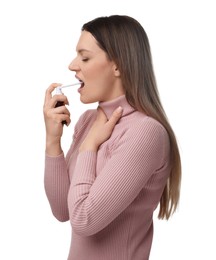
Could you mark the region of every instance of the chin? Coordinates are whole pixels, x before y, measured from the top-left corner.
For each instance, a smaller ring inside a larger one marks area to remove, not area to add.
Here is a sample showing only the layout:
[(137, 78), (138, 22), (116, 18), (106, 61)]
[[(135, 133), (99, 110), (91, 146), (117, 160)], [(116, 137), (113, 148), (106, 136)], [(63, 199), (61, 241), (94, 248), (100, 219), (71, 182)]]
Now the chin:
[(98, 102), (98, 99), (94, 98), (89, 98), (91, 97), (87, 98), (89, 97), (84, 97), (81, 95), (80, 97), (80, 101), (84, 104), (89, 104)]

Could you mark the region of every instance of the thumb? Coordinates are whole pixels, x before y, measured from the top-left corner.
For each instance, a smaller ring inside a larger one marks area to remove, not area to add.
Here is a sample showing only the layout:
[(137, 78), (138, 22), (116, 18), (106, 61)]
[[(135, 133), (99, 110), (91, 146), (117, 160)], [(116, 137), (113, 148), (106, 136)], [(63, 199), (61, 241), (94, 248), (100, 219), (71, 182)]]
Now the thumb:
[(114, 128), (114, 127), (118, 121), (121, 117), (122, 115), (123, 109), (120, 105), (116, 110), (115, 109), (112, 115), (108, 121), (107, 124), (109, 124), (110, 127)]

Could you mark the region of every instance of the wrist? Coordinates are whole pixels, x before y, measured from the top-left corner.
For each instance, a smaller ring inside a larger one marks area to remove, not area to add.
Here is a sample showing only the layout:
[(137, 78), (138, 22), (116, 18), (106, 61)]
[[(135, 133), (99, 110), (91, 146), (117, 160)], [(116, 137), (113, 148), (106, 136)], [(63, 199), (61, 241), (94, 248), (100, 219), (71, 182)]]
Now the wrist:
[(98, 146), (92, 143), (89, 143), (83, 142), (80, 147), (79, 150), (79, 152), (90, 151), (97, 152), (98, 148)]
[(57, 156), (61, 154), (63, 152), (61, 146), (61, 139), (59, 138), (53, 138), (47, 137), (46, 140), (46, 154), (50, 155), (51, 156)]

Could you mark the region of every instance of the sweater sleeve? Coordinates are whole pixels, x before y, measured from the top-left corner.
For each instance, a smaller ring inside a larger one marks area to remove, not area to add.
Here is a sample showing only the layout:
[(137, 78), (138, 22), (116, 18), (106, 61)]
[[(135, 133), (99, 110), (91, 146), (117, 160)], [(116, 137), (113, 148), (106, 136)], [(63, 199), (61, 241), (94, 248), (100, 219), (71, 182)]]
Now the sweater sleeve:
[(73, 151), (76, 145), (76, 139), (80, 139), (80, 135), (82, 136), (83, 131), (86, 129), (90, 121), (90, 120), (94, 119), (95, 114), (94, 110), (88, 110), (81, 115), (78, 121), (75, 126), (73, 136), (73, 141), (69, 150), (65, 158), (64, 153), (56, 157), (45, 155), (45, 164), (44, 179), (44, 183), (46, 195), (50, 204), (50, 206), (54, 216), (60, 221), (65, 221), (69, 220), (69, 216), (67, 198), (70, 184), (70, 180), (68, 170), (68, 162)]
[(83, 152), (79, 154), (74, 173), (68, 199), (70, 216), (70, 220), (74, 231), (79, 234), (85, 236), (93, 235), (103, 229), (131, 204), (153, 174), (157, 173), (157, 169), (162, 169), (166, 162), (169, 149), (168, 135), (164, 128), (155, 120), (149, 118), (138, 123), (135, 128), (133, 127), (126, 132), (114, 145), (111, 156), (99, 174), (96, 175), (97, 153), (88, 151)]
[(45, 157), (45, 172), (44, 179), (45, 191), (52, 210), (54, 216), (60, 221), (65, 221), (69, 220), (69, 214), (67, 204), (67, 199), (69, 187), (69, 184), (70, 186), (65, 160), (63, 152), (62, 154), (56, 157), (52, 157), (47, 155)]

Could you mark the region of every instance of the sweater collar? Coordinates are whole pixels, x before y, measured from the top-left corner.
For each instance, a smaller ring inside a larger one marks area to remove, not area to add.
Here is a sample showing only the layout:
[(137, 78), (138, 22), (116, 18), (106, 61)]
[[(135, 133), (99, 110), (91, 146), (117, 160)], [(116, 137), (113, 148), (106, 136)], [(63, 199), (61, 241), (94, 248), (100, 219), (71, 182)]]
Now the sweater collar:
[(109, 120), (114, 110), (120, 106), (124, 109), (123, 110), (122, 117), (127, 115), (135, 111), (135, 110), (127, 101), (125, 95), (124, 95), (117, 97), (117, 98), (110, 101), (102, 102), (99, 103), (99, 107), (101, 107), (106, 115)]

